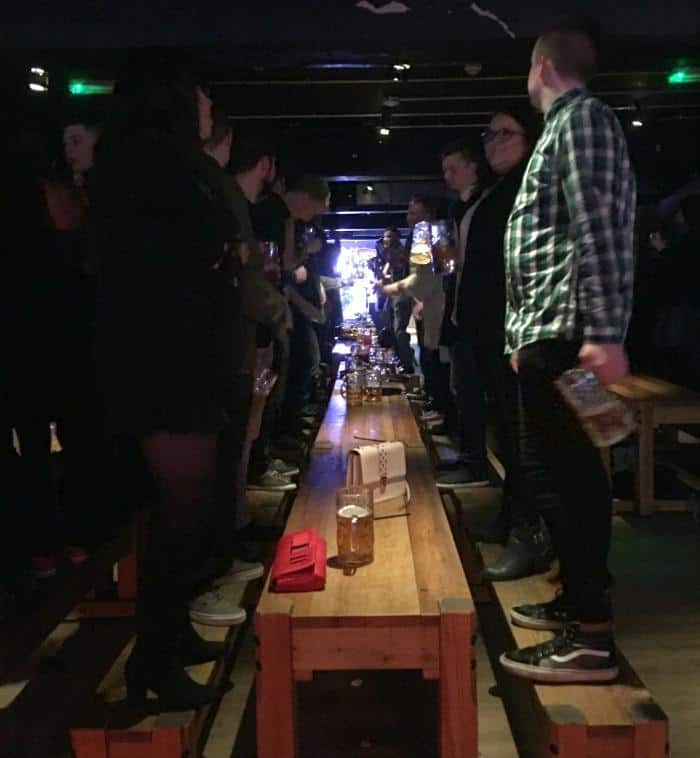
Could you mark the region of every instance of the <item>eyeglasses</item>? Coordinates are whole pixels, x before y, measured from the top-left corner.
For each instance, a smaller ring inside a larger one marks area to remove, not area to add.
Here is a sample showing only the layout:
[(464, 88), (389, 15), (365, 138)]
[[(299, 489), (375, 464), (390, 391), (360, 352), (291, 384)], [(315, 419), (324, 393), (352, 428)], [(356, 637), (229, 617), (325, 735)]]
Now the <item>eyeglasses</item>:
[(525, 136), (524, 131), (516, 131), (506, 128), (493, 130), (488, 129), (482, 132), (481, 136), (484, 143), (488, 143), (497, 138), (505, 139), (509, 139), (514, 136)]

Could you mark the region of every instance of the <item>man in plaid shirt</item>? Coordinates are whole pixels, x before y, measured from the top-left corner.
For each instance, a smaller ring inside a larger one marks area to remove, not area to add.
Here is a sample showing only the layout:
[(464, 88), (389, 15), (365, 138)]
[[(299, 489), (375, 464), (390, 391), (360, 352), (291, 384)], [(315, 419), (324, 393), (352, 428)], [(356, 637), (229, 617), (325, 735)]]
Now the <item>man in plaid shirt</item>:
[[(506, 343), (514, 370), (518, 372), (521, 395), (521, 458), (525, 497), (545, 513), (559, 557), (563, 592), (547, 603), (514, 607), (510, 613), (514, 624), (558, 632), (552, 641), (502, 655), (501, 664), (513, 674), (541, 681), (571, 682), (604, 681), (617, 677), (607, 563), (611, 533), (611, 491), (599, 453), (563, 402), (553, 383), (565, 371), (579, 365), (594, 371), (604, 385), (624, 379), (628, 363), (622, 346), (631, 310), (633, 275), (633, 240), (635, 185), (623, 132), (612, 111), (584, 89), (596, 66), (595, 45), (585, 32), (561, 29), (542, 35), (534, 46), (527, 87), (533, 105), (545, 114), (545, 128), (528, 165), (510, 216), (505, 241), (507, 294)], [(553, 508), (550, 486), (558, 498)]]

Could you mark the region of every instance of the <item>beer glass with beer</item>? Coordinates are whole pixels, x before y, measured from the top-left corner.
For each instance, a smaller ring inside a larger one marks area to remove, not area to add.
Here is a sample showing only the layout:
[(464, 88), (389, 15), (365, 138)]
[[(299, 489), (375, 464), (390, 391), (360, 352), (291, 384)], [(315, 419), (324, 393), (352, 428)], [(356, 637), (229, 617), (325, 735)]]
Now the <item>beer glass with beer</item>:
[(373, 511), (368, 489), (360, 486), (352, 486), (338, 490), (336, 518), (337, 522), (337, 542), (339, 563), (346, 568), (354, 568), (371, 563), (374, 558), (374, 544)]

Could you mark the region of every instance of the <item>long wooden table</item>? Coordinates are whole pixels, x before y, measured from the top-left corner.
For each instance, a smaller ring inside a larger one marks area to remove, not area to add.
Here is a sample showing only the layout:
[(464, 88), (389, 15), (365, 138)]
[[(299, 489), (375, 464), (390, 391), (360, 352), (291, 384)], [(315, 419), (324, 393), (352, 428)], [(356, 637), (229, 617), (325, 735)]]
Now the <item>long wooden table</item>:
[(406, 445), (408, 479), (412, 494), (407, 516), (375, 521), (375, 561), (348, 577), (330, 561), (325, 590), (316, 593), (272, 594), (266, 584), (255, 618), (257, 641), (257, 737), (259, 758), (292, 758), (297, 755), (295, 720), (295, 680), (309, 680), (317, 670), (420, 669), (425, 677), (439, 680), (440, 739), (439, 750), (442, 758), (477, 758), (477, 724), (474, 653), (475, 615), (472, 599), (434, 481), (429, 459), (407, 401), (403, 396), (384, 397), (381, 403), (348, 409), (337, 384), (315, 446), (307, 476), (289, 516), (287, 533), (313, 525), (327, 541), (330, 560), (336, 553), (335, 494), (345, 481), (347, 452), (354, 446), (367, 443), (355, 437), (403, 441)]

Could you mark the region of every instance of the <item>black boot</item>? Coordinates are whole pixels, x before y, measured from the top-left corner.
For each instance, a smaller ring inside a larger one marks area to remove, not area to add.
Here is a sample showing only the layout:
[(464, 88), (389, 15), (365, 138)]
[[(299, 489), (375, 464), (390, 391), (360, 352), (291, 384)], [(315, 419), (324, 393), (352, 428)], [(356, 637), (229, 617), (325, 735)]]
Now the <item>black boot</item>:
[(226, 643), (223, 641), (212, 641), (204, 639), (193, 629), (190, 623), (187, 623), (178, 639), (178, 656), (179, 662), (185, 666), (196, 665), (216, 660), (222, 658), (226, 651)]
[(147, 691), (150, 689), (158, 695), (159, 706), (162, 710), (175, 711), (196, 710), (214, 702), (222, 696), (231, 686), (219, 688), (198, 684), (188, 676), (181, 664), (173, 662), (165, 663), (144, 660), (144, 655), (139, 652), (137, 646), (129, 657), (124, 670), (129, 706), (142, 710), (147, 705)]
[(481, 576), (490, 581), (501, 581), (514, 580), (540, 573), (546, 572), (549, 568), (553, 559), (553, 553), (549, 536), (544, 525), (540, 524), (536, 527), (520, 527), (512, 529), (505, 549), (501, 555), (495, 562), (484, 568)]
[(469, 535), (474, 542), (481, 542), (491, 544), (506, 544), (512, 527), (512, 510), (510, 498), (505, 497), (497, 516), (489, 523), (482, 525), (477, 525), (468, 528)]

